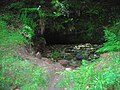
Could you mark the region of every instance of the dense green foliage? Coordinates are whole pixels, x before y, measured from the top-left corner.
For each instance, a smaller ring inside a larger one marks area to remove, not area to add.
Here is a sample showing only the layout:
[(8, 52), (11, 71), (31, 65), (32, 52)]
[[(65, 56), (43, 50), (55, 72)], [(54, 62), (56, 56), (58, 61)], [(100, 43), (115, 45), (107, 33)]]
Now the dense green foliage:
[[(30, 62), (23, 59), (17, 54), (16, 49), (20, 47), (20, 46), (24, 46), (24, 44), (28, 43), (28, 42), (25, 35), (25, 37), (20, 33), (26, 33), (22, 31), (25, 31), (26, 31), (28, 33), (28, 37), (29, 36), (29, 32), (27, 31), (26, 30), (30, 30), (28, 29), (23, 30), (24, 29), (23, 27), (22, 30), (10, 31), (11, 30), (7, 29), (7, 24), (2, 16), (0, 16), (0, 54), (0, 65), (1, 69), (0, 72), (0, 89), (3, 90), (8, 90), (8, 89), (12, 90), (16, 87), (21, 87), (22, 90), (35, 90), (41, 87), (42, 86), (43, 88), (46, 84), (45, 83), (45, 74), (44, 76), (42, 75), (43, 73), (42, 69), (39, 67), (37, 67), (30, 63)], [(7, 17), (6, 15), (5, 17)]]
[(108, 61), (102, 59), (101, 61), (96, 62), (89, 64), (84, 64), (79, 68), (78, 69), (73, 71), (61, 72), (61, 74), (66, 76), (67, 77), (63, 79), (57, 86), (60, 87), (65, 87), (69, 89), (70, 90), (119, 90), (120, 88), (120, 81), (119, 83), (120, 77), (120, 69), (119, 71), (120, 67), (120, 62), (119, 60), (120, 56), (114, 56), (109, 59), (107, 59)]
[(120, 51), (120, 29), (117, 27), (120, 27), (120, 22), (117, 22), (115, 25), (110, 28), (105, 28), (104, 33), (105, 31), (105, 35), (106, 41), (103, 45), (103, 47), (96, 51), (99, 52), (105, 52), (116, 51)]

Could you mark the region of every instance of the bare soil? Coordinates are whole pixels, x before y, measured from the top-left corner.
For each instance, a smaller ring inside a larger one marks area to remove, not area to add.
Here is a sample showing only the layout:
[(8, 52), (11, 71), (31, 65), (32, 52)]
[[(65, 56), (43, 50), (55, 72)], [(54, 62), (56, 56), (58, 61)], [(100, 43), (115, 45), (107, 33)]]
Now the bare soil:
[[(47, 82), (48, 80), (47, 84), (48, 82), (48, 89), (46, 90), (67, 90), (64, 88), (59, 88), (55, 87), (55, 84), (60, 80), (64, 77), (63, 76), (56, 73), (57, 72), (65, 71), (65, 66), (64, 68), (61, 64), (57, 63), (53, 63), (47, 58), (41, 57), (40, 59), (34, 56), (27, 52), (27, 50), (23, 47), (19, 47), (18, 49), (18, 53), (22, 58), (26, 60), (26, 59), (30, 61), (32, 63), (37, 66), (39, 66), (44, 69), (47, 73), (48, 78)], [(42, 90), (41, 88), (40, 90)]]

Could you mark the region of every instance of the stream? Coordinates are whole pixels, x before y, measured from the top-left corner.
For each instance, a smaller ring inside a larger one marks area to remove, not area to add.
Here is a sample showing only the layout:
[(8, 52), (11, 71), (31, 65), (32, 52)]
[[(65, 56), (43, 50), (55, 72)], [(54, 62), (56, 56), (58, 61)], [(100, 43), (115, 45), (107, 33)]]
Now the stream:
[(93, 45), (89, 43), (87, 43), (85, 44), (69, 45), (52, 45), (46, 46), (45, 50), (43, 51), (42, 56), (48, 58), (53, 62), (56, 63), (54, 62), (58, 62), (62, 60), (62, 61), (65, 60), (69, 61), (71, 63), (69, 64), (75, 67), (79, 67), (81, 63), (82, 60), (92, 61), (98, 59), (100, 55), (98, 54), (100, 53), (96, 53), (96, 50), (100, 48), (102, 46), (100, 45), (95, 44)]

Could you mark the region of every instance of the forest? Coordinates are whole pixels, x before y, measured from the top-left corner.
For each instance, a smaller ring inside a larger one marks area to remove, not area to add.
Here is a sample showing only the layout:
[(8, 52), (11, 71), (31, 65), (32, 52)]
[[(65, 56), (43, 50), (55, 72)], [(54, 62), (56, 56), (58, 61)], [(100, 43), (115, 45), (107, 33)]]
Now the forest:
[(1, 0), (0, 3), (0, 90), (120, 90), (120, 0)]

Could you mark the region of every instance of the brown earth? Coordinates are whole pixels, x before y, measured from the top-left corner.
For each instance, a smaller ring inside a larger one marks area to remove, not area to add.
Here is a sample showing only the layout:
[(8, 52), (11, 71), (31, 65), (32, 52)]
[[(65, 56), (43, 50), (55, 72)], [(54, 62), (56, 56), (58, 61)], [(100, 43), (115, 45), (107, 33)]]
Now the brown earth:
[[(30, 61), (32, 63), (37, 66), (39, 66), (46, 70), (48, 78), (47, 82), (48, 80), (47, 84), (48, 82), (48, 89), (46, 90), (66, 90), (66, 88), (59, 88), (55, 87), (55, 84), (60, 80), (64, 77), (63, 76), (56, 73), (57, 72), (65, 71), (65, 66), (64, 68), (61, 64), (57, 63), (56, 64), (52, 63), (52, 61), (46, 58), (41, 57), (41, 58), (34, 57), (36, 56), (34, 54), (34, 56), (29, 53), (28, 52), (24, 47), (19, 47), (17, 51), (18, 51), (18, 53), (22, 58), (26, 60), (26, 59)], [(44, 89), (39, 89), (42, 90)]]

